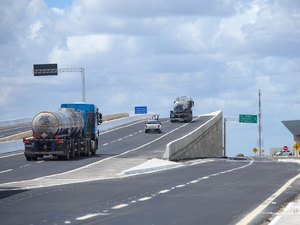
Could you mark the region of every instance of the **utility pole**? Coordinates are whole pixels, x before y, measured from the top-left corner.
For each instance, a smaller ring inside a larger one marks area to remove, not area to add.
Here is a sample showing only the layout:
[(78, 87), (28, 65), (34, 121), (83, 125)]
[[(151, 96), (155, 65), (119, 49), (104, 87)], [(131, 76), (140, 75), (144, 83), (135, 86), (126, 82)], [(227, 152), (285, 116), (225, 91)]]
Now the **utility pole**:
[(259, 138), (258, 143), (259, 147), (258, 145), (259, 149), (259, 155), (261, 158), (262, 150), (262, 125), (261, 118), (262, 120), (261, 109), (261, 91), (259, 88), (259, 105), (258, 120), (258, 126)]
[(223, 146), (223, 157), (226, 157), (226, 124), (227, 118), (224, 118), (224, 123), (223, 130), (224, 132), (223, 143), (224, 141)]

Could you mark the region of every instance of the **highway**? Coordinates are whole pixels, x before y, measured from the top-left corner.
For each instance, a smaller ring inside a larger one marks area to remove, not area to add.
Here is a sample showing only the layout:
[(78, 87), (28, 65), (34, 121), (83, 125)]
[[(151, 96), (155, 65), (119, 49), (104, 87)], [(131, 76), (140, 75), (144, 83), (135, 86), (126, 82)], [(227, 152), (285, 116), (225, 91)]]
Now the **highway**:
[[(167, 119), (163, 120), (163, 134), (154, 133), (148, 134), (143, 133), (143, 121), (133, 123), (101, 133), (99, 145), (100, 149), (95, 157), (83, 157), (67, 161), (58, 161), (53, 157), (27, 162), (22, 152), (0, 154), (0, 214), (2, 224), (96, 224), (227, 224), (236, 224), (250, 212), (271, 196), (288, 181), (299, 173), (299, 165), (291, 163), (278, 163), (266, 158), (249, 158), (245, 160), (203, 159), (181, 162), (179, 167), (158, 172), (131, 176), (125, 175), (121, 172), (155, 158), (161, 159), (167, 143), (192, 131), (212, 117), (204, 116), (196, 119), (191, 123), (170, 123)], [(289, 201), (300, 191), (299, 184), (291, 187), (279, 197), (271, 201), (267, 208), (256, 217), (252, 224), (260, 224), (279, 208), (283, 203)]]

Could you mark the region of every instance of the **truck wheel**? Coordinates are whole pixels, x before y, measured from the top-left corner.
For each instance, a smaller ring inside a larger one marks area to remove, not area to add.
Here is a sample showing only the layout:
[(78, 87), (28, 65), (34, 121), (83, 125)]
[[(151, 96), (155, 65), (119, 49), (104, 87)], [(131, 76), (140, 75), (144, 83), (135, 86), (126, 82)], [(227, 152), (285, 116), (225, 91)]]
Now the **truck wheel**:
[(71, 149), (70, 150), (71, 154), (71, 158), (75, 158), (75, 147), (74, 140), (72, 140), (71, 143)]
[(31, 157), (27, 156), (26, 155), (26, 160), (29, 161), (31, 161)]
[(38, 158), (39, 157), (35, 155), (31, 157), (31, 160), (36, 161)]
[(65, 157), (66, 160), (69, 160), (70, 158), (70, 151), (68, 151)]
[(89, 139), (86, 143), (86, 149), (87, 147), (86, 154), (88, 157), (91, 153), (91, 144)]

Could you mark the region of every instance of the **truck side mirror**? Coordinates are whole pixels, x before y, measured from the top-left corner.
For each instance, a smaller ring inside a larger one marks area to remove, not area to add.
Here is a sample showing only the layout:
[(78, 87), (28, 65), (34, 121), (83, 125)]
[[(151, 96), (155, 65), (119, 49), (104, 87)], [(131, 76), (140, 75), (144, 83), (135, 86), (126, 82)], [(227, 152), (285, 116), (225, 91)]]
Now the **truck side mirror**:
[(97, 109), (96, 113), (97, 125), (100, 125), (102, 122), (102, 113), (99, 113), (98, 108)]
[(97, 125), (100, 125), (102, 122), (102, 113), (98, 113), (97, 116), (98, 114), (97, 119)]

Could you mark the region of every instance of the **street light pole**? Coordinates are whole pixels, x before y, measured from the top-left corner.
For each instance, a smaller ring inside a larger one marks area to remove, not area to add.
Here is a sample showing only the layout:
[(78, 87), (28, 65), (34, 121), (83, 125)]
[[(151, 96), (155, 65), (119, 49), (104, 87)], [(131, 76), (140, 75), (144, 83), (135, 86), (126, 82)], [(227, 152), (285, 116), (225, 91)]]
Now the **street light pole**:
[(224, 118), (224, 129), (223, 127), (224, 131), (224, 139), (223, 137), (224, 140), (223, 141), (224, 143), (223, 150), (224, 148), (223, 157), (226, 157), (226, 124), (227, 118)]
[(258, 143), (259, 141), (258, 145), (259, 143), (259, 155), (261, 158), (262, 152), (262, 131), (261, 116), (261, 91), (259, 88), (259, 109), (258, 116), (259, 122), (258, 120), (259, 125), (258, 123), (259, 138)]
[(82, 102), (85, 102), (85, 73), (84, 68), (81, 68), (81, 72), (82, 82)]

